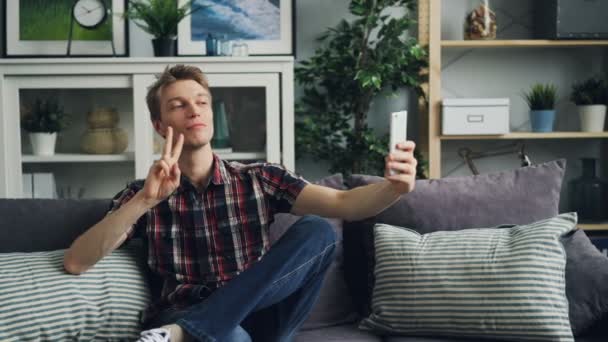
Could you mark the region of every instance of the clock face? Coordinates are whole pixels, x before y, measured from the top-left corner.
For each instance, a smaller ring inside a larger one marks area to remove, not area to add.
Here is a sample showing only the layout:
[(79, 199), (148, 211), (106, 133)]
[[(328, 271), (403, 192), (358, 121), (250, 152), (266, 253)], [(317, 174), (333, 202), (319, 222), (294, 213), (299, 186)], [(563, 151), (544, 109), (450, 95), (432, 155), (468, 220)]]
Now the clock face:
[(103, 0), (77, 0), (73, 7), (72, 15), (73, 15), (78, 24), (86, 28), (95, 28), (106, 20), (107, 13), (106, 7)]

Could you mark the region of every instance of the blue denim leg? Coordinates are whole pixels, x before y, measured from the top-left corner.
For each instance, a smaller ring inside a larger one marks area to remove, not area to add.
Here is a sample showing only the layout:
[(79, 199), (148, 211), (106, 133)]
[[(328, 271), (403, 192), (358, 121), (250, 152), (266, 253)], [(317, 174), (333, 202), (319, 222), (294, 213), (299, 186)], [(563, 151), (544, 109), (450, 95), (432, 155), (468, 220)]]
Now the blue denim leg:
[(277, 321), (260, 329), (268, 330), (263, 341), (289, 341), (308, 315), (320, 291), (325, 272), (333, 260), (335, 252), (336, 235), (329, 223), (324, 219), (314, 216), (305, 216), (299, 220), (275, 243), (261, 260), (219, 289), (202, 302), (192, 306), (175, 322), (199, 341), (214, 342), (232, 341), (230, 335), (241, 332), (237, 327), (250, 315), (257, 311), (271, 308), (276, 311)]

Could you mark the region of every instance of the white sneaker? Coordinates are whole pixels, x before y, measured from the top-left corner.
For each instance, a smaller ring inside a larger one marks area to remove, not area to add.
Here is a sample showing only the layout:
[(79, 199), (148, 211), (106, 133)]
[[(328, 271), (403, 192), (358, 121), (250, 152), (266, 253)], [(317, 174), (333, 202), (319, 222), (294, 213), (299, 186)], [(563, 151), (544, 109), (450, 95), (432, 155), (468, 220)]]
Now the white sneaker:
[(170, 342), (170, 330), (163, 328), (155, 328), (157, 329), (152, 329), (141, 332), (140, 337), (136, 342)]

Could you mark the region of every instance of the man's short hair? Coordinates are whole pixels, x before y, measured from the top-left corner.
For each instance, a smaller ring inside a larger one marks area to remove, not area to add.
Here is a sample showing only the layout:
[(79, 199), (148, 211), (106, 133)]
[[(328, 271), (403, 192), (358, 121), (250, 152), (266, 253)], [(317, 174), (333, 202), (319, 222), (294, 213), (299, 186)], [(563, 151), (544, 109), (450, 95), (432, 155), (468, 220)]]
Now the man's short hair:
[(175, 82), (181, 80), (193, 80), (198, 83), (210, 93), (208, 82), (206, 77), (199, 67), (188, 65), (179, 64), (172, 67), (167, 66), (162, 74), (158, 75), (155, 83), (148, 88), (146, 99), (150, 115), (152, 121), (160, 120), (161, 111), (160, 94), (162, 88)]

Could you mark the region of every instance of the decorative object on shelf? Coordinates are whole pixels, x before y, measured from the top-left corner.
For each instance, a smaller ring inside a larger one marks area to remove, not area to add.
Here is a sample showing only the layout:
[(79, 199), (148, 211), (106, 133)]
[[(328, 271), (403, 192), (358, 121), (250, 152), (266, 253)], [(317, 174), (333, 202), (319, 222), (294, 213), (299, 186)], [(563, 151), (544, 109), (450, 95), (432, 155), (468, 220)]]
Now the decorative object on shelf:
[(220, 45), (220, 55), (225, 56), (232, 56), (232, 52), (233, 42), (231, 39), (229, 39), (227, 34), (223, 34), (218, 41)]
[[(104, 0), (75, 0), (71, 11), (69, 32), (67, 50), (67, 56), (71, 56), (71, 49), (73, 37), (74, 25), (75, 22), (82, 28), (86, 30), (94, 30), (107, 21), (108, 17), (112, 15), (111, 10), (106, 5)], [(112, 56), (116, 56), (116, 51), (113, 39), (114, 38), (110, 37), (110, 44), (112, 52)]]
[[(370, 3), (352, 0), (349, 7), (350, 13), (355, 16), (352, 22), (343, 21), (320, 37), (320, 47), (311, 58), (300, 63), (295, 71), (296, 79), (303, 88), (303, 95), (296, 107), (296, 154), (298, 158), (309, 154), (315, 160), (325, 160), (330, 162), (330, 173), (340, 172), (344, 174), (361, 173), (384, 175), (384, 159), (388, 152), (388, 133), (381, 136), (368, 125), (367, 118), (371, 103), (384, 91), (390, 88), (394, 91), (407, 87), (415, 94), (413, 102), (418, 104), (418, 99), (424, 97), (421, 85), (427, 77), (421, 71), (428, 65), (426, 50), (412, 37), (404, 37), (402, 33), (408, 31), (414, 24), (412, 17), (418, 2), (413, 0), (377, 1)], [(384, 20), (380, 13), (391, 6), (399, 6), (406, 9), (403, 15)], [(417, 174), (422, 177), (424, 173), (424, 162), (418, 153), (419, 162)], [(373, 43), (369, 40), (371, 32), (379, 32)], [(388, 125), (388, 115), (383, 114)]]
[(582, 174), (579, 178), (569, 181), (570, 203), (570, 210), (578, 212), (579, 221), (584, 222), (599, 222), (608, 219), (606, 208), (606, 198), (608, 198), (608, 184), (596, 176), (596, 158), (581, 158), (582, 164)]
[(608, 1), (576, 0), (535, 0), (529, 2), (532, 7), (533, 17), (533, 31), (535, 39), (548, 39), (552, 40), (557, 39), (567, 40), (578, 39), (608, 39), (608, 21), (605, 20), (605, 15), (608, 11)]
[(557, 87), (552, 84), (547, 84), (537, 83), (532, 85), (529, 91), (524, 93), (524, 97), (530, 109), (530, 115), (532, 130), (534, 132), (552, 132), (555, 119), (555, 106), (557, 95)]
[(445, 98), (442, 102), (442, 133), (445, 135), (489, 135), (508, 134), (510, 131), (510, 118), (509, 116), (510, 98)]
[(605, 80), (597, 78), (590, 78), (584, 81), (573, 85), (570, 100), (576, 104), (580, 119), (581, 131), (588, 132), (600, 132), (604, 131), (605, 120), (607, 107), (606, 105), (608, 98), (608, 87)]
[(470, 40), (496, 39), (497, 27), (496, 15), (489, 5), (489, 0), (472, 0), (472, 10), (467, 15), (465, 19), (465, 39)]
[[(128, 56), (128, 34), (124, 18), (110, 14), (124, 11), (125, 5), (125, 0), (59, 0), (53, 1), (52, 7), (47, 0), (16, 0), (10, 2), (10, 6), (5, 4), (5, 42), (4, 57), (28, 57), (51, 56), (66, 57), (66, 46), (71, 56)], [(74, 19), (78, 24), (74, 25)]]
[[(207, 0), (205, 4), (210, 4), (206, 10), (195, 13), (178, 24), (178, 55), (208, 55), (205, 42), (208, 32), (217, 37), (223, 34), (227, 35), (226, 39), (235, 41), (240, 39), (247, 42), (250, 55), (293, 55), (294, 48), (293, 39), (293, 22), (294, 0), (255, 1), (229, 0)], [(188, 4), (187, 0), (178, 0), (179, 5)]]
[(497, 156), (508, 154), (517, 153), (521, 167), (526, 167), (532, 164), (531, 160), (525, 149), (525, 144), (522, 142), (516, 142), (516, 143), (503, 146), (490, 150), (475, 152), (468, 148), (461, 148), (457, 151), (459, 155), (467, 165), (473, 175), (478, 175), (480, 174), (473, 162), (474, 159)]
[(119, 120), (119, 113), (113, 108), (101, 108), (90, 112), (87, 114), (87, 122), (89, 127), (82, 137), (81, 147), (84, 152), (91, 154), (119, 154), (125, 151), (128, 145), (128, 135), (124, 129), (117, 127)]
[(237, 40), (233, 45), (232, 51), (232, 55), (238, 57), (245, 57), (249, 55), (249, 51), (247, 43), (242, 40)]
[(208, 56), (217, 56), (218, 54), (218, 48), (217, 50), (218, 41), (214, 36), (212, 33), (208, 33), (205, 40), (205, 54)]
[(50, 98), (46, 100), (37, 99), (29, 111), (26, 107), (21, 120), (21, 126), (25, 131), (29, 132), (29, 137), (32, 147), (32, 151), (34, 155), (43, 156), (52, 156), (55, 152), (56, 134), (66, 128), (68, 124), (68, 118), (63, 109), (58, 103), (56, 99)]
[(155, 131), (153, 134), (154, 134), (153, 139), (153, 153), (156, 154), (160, 154), (162, 149), (162, 147), (164, 144), (164, 138), (162, 137)]
[(224, 102), (222, 101), (215, 101), (213, 104), (213, 118), (214, 132), (211, 144), (213, 148), (227, 148), (231, 147), (230, 136), (227, 115)]
[(154, 36), (152, 43), (155, 56), (175, 56), (176, 52), (177, 26), (185, 18), (206, 7), (198, 5), (194, 5), (194, 0), (180, 1), (178, 6), (175, 0), (129, 0), (129, 6), (123, 16), (128, 19), (133, 20), (136, 25), (146, 32)]

